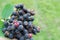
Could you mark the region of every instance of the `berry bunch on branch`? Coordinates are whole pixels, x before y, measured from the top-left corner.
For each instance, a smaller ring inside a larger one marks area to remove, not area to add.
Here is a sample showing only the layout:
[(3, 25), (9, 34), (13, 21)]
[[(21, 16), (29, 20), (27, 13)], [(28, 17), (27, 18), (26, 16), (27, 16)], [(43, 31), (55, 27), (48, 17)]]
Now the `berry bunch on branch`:
[(19, 4), (15, 6), (15, 8), (16, 10), (11, 14), (10, 19), (4, 21), (4, 26), (5, 26), (2, 31), (3, 31), (5, 37), (7, 37), (11, 39), (24, 40), (33, 40), (32, 35), (33, 33), (35, 35), (40, 32), (40, 27), (36, 27), (33, 23), (34, 19), (34, 15), (35, 15), (34, 11), (30, 10), (32, 11), (30, 11), (23, 7), (25, 6), (23, 4)]

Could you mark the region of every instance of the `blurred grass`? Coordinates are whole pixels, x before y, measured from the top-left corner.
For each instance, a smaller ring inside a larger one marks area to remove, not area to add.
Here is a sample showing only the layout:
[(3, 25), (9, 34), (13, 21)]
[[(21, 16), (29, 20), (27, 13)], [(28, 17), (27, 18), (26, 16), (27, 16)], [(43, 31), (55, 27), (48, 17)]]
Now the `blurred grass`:
[[(35, 15), (35, 19), (34, 24), (38, 26), (38, 24), (41, 28), (41, 32), (36, 35), (33, 35), (34, 39), (35, 40), (60, 40), (60, 0), (0, 0), (0, 16), (1, 14), (1, 13), (5, 5), (9, 3), (12, 4), (16, 5), (15, 4), (23, 3), (23, 4), (27, 7), (25, 8), (34, 9), (36, 13)], [(2, 36), (1, 30), (0, 32), (0, 36)]]

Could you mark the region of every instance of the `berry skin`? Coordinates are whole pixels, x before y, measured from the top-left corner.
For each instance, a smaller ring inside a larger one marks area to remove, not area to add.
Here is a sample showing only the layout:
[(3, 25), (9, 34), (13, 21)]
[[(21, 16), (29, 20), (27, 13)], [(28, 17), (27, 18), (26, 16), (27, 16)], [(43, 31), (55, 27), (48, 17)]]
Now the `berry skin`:
[(24, 34), (27, 34), (28, 32), (25, 28), (23, 31)]
[(5, 31), (4, 36), (7, 37), (9, 36), (9, 32), (7, 31)]
[(9, 36), (10, 39), (13, 39), (13, 34), (10, 33)]
[(16, 33), (14, 32), (16, 31), (12, 30), (9, 32), (12, 33), (14, 35)]
[(37, 30), (38, 34), (40, 31), (40, 27), (38, 27)]
[(31, 14), (29, 13), (26, 14), (29, 16), (31, 16)]
[(18, 31), (16, 28), (15, 33), (19, 33), (19, 29)]
[(13, 24), (17, 22), (17, 20), (13, 20)]
[(11, 31), (11, 27), (13, 26), (8, 26), (7, 29), (9, 31)]
[(23, 9), (22, 11), (21, 9), (18, 13), (20, 14), (18, 15), (23, 15), (24, 13)]
[(19, 26), (19, 22), (15, 22), (17, 23), (14, 23), (15, 27), (18, 27)]
[(24, 8), (23, 11), (26, 13), (28, 13), (28, 10)]
[(21, 31), (22, 31), (24, 27), (22, 26), (24, 25), (19, 25), (18, 30)]
[(34, 20), (33, 16), (29, 16), (31, 17), (28, 17), (28, 21), (34, 21)]
[(24, 20), (23, 16), (19, 16), (19, 19), (17, 20), (22, 21)]
[(9, 23), (12, 23), (13, 21), (13, 19), (9, 19)]
[(25, 39), (28, 39), (29, 38), (28, 34), (25, 34)]
[(29, 15), (25, 14), (23, 16), (24, 20), (27, 20), (28, 16)]
[(22, 21), (18, 21), (20, 26), (21, 25), (24, 23)]
[(13, 12), (11, 16), (18, 16), (17, 12)]
[(20, 4), (20, 8), (23, 9), (24, 5), (22, 4)]
[(24, 36), (20, 37), (20, 39), (18, 40), (24, 40)]
[(5, 21), (4, 24), (5, 27), (9, 27), (7, 26), (9, 25), (7, 21)]
[(24, 26), (27, 26), (28, 24), (28, 22), (26, 21), (24, 21)]
[(32, 34), (30, 33), (28, 34), (29, 38), (32, 38)]
[(15, 30), (15, 26), (13, 24), (11, 27), (11, 30)]
[(16, 38), (19, 39), (21, 36), (21, 34), (16, 34)]
[(2, 31), (4, 34), (6, 30), (7, 32), (7, 28), (3, 28)]
[(9, 24), (8, 26), (12, 26), (14, 24), (10, 23)]
[(11, 16), (11, 18), (12, 20), (16, 19), (16, 16)]
[(19, 9), (20, 7), (19, 3), (18, 5), (15, 6), (15, 8)]
[(33, 38), (30, 38), (30, 40), (33, 40)]
[(19, 4), (14, 7), (18, 9), (23, 9), (24, 5), (23, 4)]
[(28, 24), (28, 28), (34, 27), (33, 26), (33, 25), (31, 21), (29, 21)]
[(33, 28), (32, 33), (36, 35), (37, 32), (35, 28), (34, 30)]

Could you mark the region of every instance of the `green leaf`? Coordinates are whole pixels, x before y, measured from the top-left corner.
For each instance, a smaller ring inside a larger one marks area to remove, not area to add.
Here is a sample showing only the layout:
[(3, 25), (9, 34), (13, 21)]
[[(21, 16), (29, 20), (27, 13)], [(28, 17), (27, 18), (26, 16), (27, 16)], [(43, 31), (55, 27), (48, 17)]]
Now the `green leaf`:
[(2, 30), (2, 29), (4, 26), (2, 21), (1, 20), (0, 18), (0, 36), (4, 36)]
[(9, 4), (7, 4), (4, 8), (2, 12), (1, 17), (6, 19), (12, 14), (13, 10), (13, 5)]
[(0, 19), (0, 28), (1, 30), (4, 26), (3, 27), (3, 23)]

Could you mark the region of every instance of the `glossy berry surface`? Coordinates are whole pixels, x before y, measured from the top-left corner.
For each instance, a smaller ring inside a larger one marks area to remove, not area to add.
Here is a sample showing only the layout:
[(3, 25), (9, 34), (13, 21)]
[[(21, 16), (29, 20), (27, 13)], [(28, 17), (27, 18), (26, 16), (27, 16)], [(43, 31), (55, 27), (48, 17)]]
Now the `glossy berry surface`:
[(13, 34), (9, 34), (9, 38), (12, 39), (13, 38)]
[(13, 24), (16, 26), (14, 27), (18, 27), (19, 25), (19, 23), (17, 22)]

